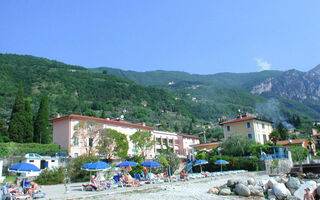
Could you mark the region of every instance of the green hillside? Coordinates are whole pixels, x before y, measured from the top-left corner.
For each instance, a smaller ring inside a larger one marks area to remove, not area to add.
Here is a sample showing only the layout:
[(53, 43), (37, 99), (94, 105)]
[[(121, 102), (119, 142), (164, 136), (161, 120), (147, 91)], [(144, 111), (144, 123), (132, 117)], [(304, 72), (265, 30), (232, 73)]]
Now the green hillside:
[(107, 117), (114, 118), (124, 115), (125, 119), (134, 122), (146, 122), (151, 125), (165, 121), (172, 122), (176, 120), (182, 124), (190, 122), (192, 116), (183, 102), (174, 99), (171, 93), (163, 89), (138, 85), (132, 81), (116, 77), (116, 76), (97, 73), (92, 72), (82, 67), (69, 65), (59, 62), (37, 57), (6, 54), (0, 54), (0, 109), (0, 117), (5, 120), (9, 119), (12, 107), (17, 91), (19, 84), (22, 83), (26, 99), (31, 97), (34, 114), (37, 109), (41, 95), (48, 94), (50, 99), (50, 112), (52, 117), (58, 113), (64, 115), (72, 113), (99, 117), (104, 110)]
[[(143, 85), (151, 85), (169, 89), (177, 95), (187, 99), (191, 97), (197, 97), (197, 103), (191, 102), (192, 109), (203, 110), (193, 114), (197, 116), (201, 112), (201, 117), (206, 119), (215, 118), (222, 115), (230, 116), (234, 116), (237, 110), (240, 109), (244, 111), (255, 112), (256, 103), (264, 102), (271, 98), (277, 99), (280, 103), (279, 109), (286, 115), (296, 114), (315, 119), (320, 119), (320, 105), (318, 102), (310, 100), (302, 102), (279, 97), (278, 95), (266, 93), (260, 96), (251, 94), (250, 92), (253, 86), (260, 83), (265, 80), (270, 78), (275, 79), (279, 78), (285, 72), (272, 70), (249, 73), (219, 73), (211, 75), (199, 75), (173, 71), (152, 71), (144, 72), (126, 71), (118, 69), (103, 67), (91, 69), (90, 70), (101, 73), (103, 72), (132, 80)], [(169, 84), (169, 82), (174, 82), (174, 84)]]

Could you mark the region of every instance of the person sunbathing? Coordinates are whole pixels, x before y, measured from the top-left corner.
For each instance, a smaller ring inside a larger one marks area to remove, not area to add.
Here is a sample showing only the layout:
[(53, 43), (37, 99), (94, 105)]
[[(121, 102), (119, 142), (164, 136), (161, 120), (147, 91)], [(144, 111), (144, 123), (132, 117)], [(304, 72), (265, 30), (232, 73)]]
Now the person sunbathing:
[(25, 194), (29, 194), (32, 198), (32, 194), (37, 193), (39, 191), (39, 187), (38, 184), (37, 184), (34, 182), (30, 182), (31, 187), (25, 189)]
[(129, 173), (125, 176), (125, 182), (131, 184), (129, 183), (135, 184), (139, 184), (140, 182), (136, 180), (135, 181)]

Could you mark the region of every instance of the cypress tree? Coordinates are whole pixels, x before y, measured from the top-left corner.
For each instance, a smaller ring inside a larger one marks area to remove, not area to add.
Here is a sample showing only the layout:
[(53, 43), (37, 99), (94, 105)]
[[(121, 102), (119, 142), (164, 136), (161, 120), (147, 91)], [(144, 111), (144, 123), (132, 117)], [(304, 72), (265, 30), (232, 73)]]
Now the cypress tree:
[(45, 96), (42, 96), (38, 112), (35, 120), (34, 127), (34, 142), (45, 144), (50, 143), (51, 141), (49, 126), (49, 100), (47, 95), (43, 95)]
[(26, 143), (30, 143), (33, 142), (33, 116), (31, 107), (30, 102), (30, 100), (25, 100), (25, 127), (24, 140), (22, 140)]
[(104, 118), (102, 119), (106, 118), (106, 115), (104, 110), (103, 110), (100, 116), (100, 118)]
[(25, 115), (25, 106), (24, 102), (23, 93), (22, 84), (20, 84), (19, 88), (12, 111), (10, 120), (8, 132), (9, 132), (9, 139), (13, 142), (17, 142), (22, 143), (23, 141), (23, 136), (25, 131), (24, 127)]
[(0, 119), (0, 142), (9, 142), (8, 132), (6, 127), (5, 124), (6, 124), (4, 120), (2, 119)]

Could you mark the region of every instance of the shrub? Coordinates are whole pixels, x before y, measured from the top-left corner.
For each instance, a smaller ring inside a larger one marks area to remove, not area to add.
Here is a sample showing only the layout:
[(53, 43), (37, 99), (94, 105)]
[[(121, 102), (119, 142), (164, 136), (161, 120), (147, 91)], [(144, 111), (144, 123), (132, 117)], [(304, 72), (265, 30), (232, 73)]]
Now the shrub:
[[(220, 159), (225, 160), (229, 162), (229, 164), (225, 164), (221, 166), (223, 166), (223, 170), (242, 170), (255, 171), (259, 170), (258, 161), (258, 159), (256, 158), (233, 157), (224, 155), (220, 156), (214, 156), (209, 158), (208, 160), (208, 164), (204, 165), (202, 165), (202, 169), (205, 171), (220, 171), (220, 165), (214, 164), (216, 161)], [(198, 167), (194, 167), (193, 169), (194, 171), (198, 171), (201, 169)]]
[(256, 143), (252, 140), (241, 136), (231, 136), (231, 138), (227, 140), (220, 144), (220, 146), (222, 149), (222, 153), (223, 155), (236, 156), (246, 156), (250, 155), (250, 147)]
[(1, 143), (0, 146), (1, 146), (0, 151), (0, 157), (11, 156), (22, 156), (28, 153), (36, 153), (44, 156), (48, 156), (56, 152), (60, 152), (64, 150), (61, 150), (58, 144), (53, 144), (55, 143), (49, 144), (27, 143), (18, 143), (10, 142), (8, 143)]
[(89, 181), (90, 177), (90, 172), (83, 170), (81, 170), (81, 168), (85, 163), (89, 163), (98, 161), (99, 159), (98, 157), (92, 156), (82, 155), (72, 160), (67, 167), (68, 171), (68, 174), (73, 182), (78, 182)]
[(43, 185), (47, 185), (58, 184), (64, 183), (65, 177), (66, 176), (65, 169), (62, 167), (58, 167), (60, 168), (48, 169), (42, 170), (42, 171), (39, 176), (35, 181), (36, 182), (39, 184)]
[(291, 151), (292, 158), (294, 162), (298, 162), (301, 163), (307, 158), (308, 154), (308, 150), (305, 148), (301, 146), (293, 146), (288, 149)]

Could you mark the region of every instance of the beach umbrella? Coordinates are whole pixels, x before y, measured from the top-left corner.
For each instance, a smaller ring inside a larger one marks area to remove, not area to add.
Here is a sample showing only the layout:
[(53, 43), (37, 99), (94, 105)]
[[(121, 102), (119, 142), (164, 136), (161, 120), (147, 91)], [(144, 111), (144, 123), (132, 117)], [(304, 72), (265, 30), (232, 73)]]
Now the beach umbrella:
[[(151, 172), (151, 168), (153, 167), (160, 167), (161, 165), (161, 164), (155, 161), (149, 160), (151, 161), (145, 161), (145, 162), (141, 164), (141, 166), (148, 167), (150, 168), (150, 174)], [(150, 176), (149, 179), (151, 178)]]
[(106, 168), (110, 168), (110, 165), (105, 162), (102, 161), (98, 161), (86, 166), (87, 170), (90, 171), (102, 171), (108, 169)]
[(19, 172), (19, 173), (34, 172), (39, 172), (40, 170), (39, 168), (32, 164), (23, 162), (21, 163), (19, 163), (12, 166), (8, 169), (8, 171)]
[(194, 164), (194, 166), (198, 166), (199, 164), (201, 171), (202, 174), (202, 166), (200, 165), (208, 164), (208, 161), (204, 160), (196, 160)]
[(86, 170), (88, 170), (88, 167), (93, 163), (88, 163), (84, 164), (81, 168), (81, 169)]
[(115, 166), (117, 167), (123, 167), (136, 166), (138, 163), (130, 161), (125, 161), (117, 165)]
[(221, 173), (222, 171), (222, 165), (225, 164), (229, 164), (229, 162), (224, 160), (219, 159), (219, 160), (216, 161), (215, 164), (220, 164), (221, 168)]

